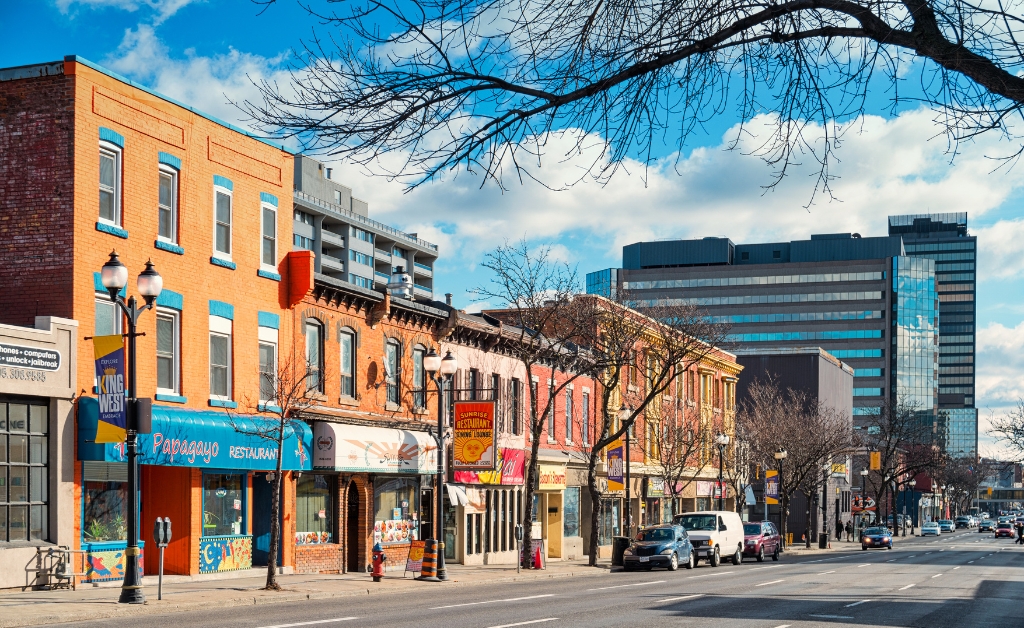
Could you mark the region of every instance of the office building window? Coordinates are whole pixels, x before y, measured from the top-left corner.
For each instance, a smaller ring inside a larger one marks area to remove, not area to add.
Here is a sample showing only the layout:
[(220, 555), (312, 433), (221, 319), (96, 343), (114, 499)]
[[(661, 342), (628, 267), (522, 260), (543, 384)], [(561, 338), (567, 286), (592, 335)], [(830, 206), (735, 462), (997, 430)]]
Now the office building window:
[(161, 167), (159, 173), (158, 224), (158, 239), (172, 243), (177, 243), (178, 189), (178, 171), (169, 167)]
[(122, 221), (121, 208), (122, 162), (122, 151), (120, 147), (106, 142), (100, 142), (100, 179), (99, 184), (100, 200), (99, 221), (120, 227)]
[(323, 326), (317, 319), (307, 319), (305, 323), (307, 378), (307, 389), (323, 392), (324, 377), (323, 348)]
[(353, 250), (350, 250), (350, 260), (355, 262), (361, 264), (369, 266), (373, 266), (373, 260), (372, 256)]
[(349, 282), (357, 286), (368, 289), (373, 289), (374, 284), (372, 279), (366, 278), (359, 275), (354, 274), (350, 273), (348, 276), (349, 278)]
[(497, 427), (499, 433), (506, 431), (505, 420), (505, 414), (501, 398), (501, 377), (497, 374), (491, 374), (491, 384), (492, 398), (495, 402), (495, 411), (496, 415), (495, 419)]
[(232, 251), (232, 192), (216, 185), (215, 190), (214, 254), (216, 256), (230, 259)]
[(470, 369), (468, 373), (467, 390), (464, 394), (463, 397), (470, 400), (477, 400), (477, 390), (479, 386), (479, 371), (476, 369)]
[(48, 520), (48, 491), (49, 483), (48, 450), (48, 407), (45, 403), (8, 400), (0, 398), (0, 481), (0, 542), (35, 541), (49, 541)]
[(314, 219), (312, 215), (306, 212), (299, 210), (294, 210), (293, 216), (295, 221), (306, 225), (313, 226), (314, 224)]
[(305, 237), (298, 234), (293, 234), (293, 243), (296, 248), (303, 250), (312, 250), (314, 242), (312, 238)]
[(178, 395), (180, 391), (179, 383), (180, 329), (180, 319), (177, 311), (158, 309), (157, 314), (157, 392), (165, 394)]
[(266, 267), (271, 268), (276, 268), (277, 264), (276, 259), (276, 244), (277, 226), (276, 219), (277, 211), (272, 205), (264, 204), (262, 207), (262, 224), (261, 257), (261, 264)]

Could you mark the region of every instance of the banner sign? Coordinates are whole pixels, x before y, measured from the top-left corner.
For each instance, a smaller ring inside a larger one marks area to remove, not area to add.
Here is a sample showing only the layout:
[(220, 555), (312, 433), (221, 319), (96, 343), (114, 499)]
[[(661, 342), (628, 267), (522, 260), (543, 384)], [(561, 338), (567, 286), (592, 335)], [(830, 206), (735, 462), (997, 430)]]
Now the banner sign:
[(696, 494), (699, 498), (704, 496), (724, 499), (728, 498), (728, 493), (727, 486), (724, 482), (720, 483), (711, 481), (696, 481)]
[(625, 489), (624, 480), (624, 448), (623, 441), (621, 439), (612, 443), (607, 450), (608, 482), (608, 491), (621, 491)]
[(458, 401), (454, 403), (453, 424), (453, 470), (494, 470), (496, 465), (495, 401)]
[[(60, 369), (61, 357), (60, 352), (50, 349), (4, 344), (0, 343), (0, 367), (10, 367), (39, 370), (54, 372)], [(120, 342), (120, 336), (117, 337)]]
[(525, 480), (525, 451), (516, 449), (500, 448), (498, 452), (498, 460), (496, 470), (490, 471), (454, 471), (454, 482), (461, 484), (508, 485), (522, 485)]
[(847, 465), (844, 463), (831, 463), (831, 476), (834, 478), (845, 478), (847, 474)]
[(870, 454), (870, 470), (881, 470), (881, 452), (873, 451)]
[(566, 466), (539, 464), (539, 490), (561, 490), (566, 488)]
[(764, 495), (766, 504), (774, 505), (779, 503), (780, 490), (778, 470), (766, 470), (765, 474)]
[(420, 572), (422, 569), (422, 562), (425, 551), (425, 540), (414, 540), (410, 542), (409, 552), (405, 571)]
[(662, 497), (665, 493), (665, 479), (658, 477), (650, 477), (648, 482), (647, 493), (647, 497)]
[(97, 380), (97, 399), (99, 406), (99, 418), (94, 443), (113, 443), (126, 441), (127, 421), (125, 390), (125, 355), (122, 336), (118, 335), (97, 336), (93, 338), (94, 347), (95, 369)]

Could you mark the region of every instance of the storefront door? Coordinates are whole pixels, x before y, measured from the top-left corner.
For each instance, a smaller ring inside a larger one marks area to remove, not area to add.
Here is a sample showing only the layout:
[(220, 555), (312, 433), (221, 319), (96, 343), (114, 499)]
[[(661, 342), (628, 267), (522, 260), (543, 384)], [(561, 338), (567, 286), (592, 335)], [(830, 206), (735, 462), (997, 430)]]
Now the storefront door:
[[(256, 473), (253, 477), (253, 519), (252, 523), (253, 539), (253, 556), (252, 561), (254, 566), (266, 566), (268, 562), (270, 546), (271, 533), (270, 529), (273, 491), (275, 483), (267, 479), (268, 473)], [(283, 544), (279, 542), (277, 564), (281, 565)], [(283, 512), (279, 511), (279, 521), (283, 519)], [(279, 526), (279, 530), (283, 530), (283, 526)]]
[(347, 567), (347, 572), (362, 572), (359, 550), (359, 524), (360, 510), (358, 489), (355, 482), (351, 482), (347, 490), (346, 533), (345, 541), (346, 545)]

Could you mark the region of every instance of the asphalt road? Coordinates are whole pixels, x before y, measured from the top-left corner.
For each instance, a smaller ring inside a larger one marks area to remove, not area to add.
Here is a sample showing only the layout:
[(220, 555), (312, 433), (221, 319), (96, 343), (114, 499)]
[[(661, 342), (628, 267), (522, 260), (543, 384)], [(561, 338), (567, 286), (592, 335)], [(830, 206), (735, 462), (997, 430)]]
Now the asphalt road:
[[(854, 551), (798, 557), (787, 553), (780, 562), (725, 564), (715, 569), (702, 563), (694, 570), (613, 573), (602, 577), (507, 583), (496, 586), (424, 586), (420, 595), (392, 594), (246, 607), (131, 618), (132, 628), (165, 628), (172, 626), (235, 628), (398, 628), (402, 627), (491, 628), (577, 626), (582, 627), (673, 626), (777, 628), (822, 626), (991, 627), (1024, 627), (1024, 547), (977, 532), (961, 532), (934, 538), (900, 540), (894, 550)], [(109, 627), (109, 620), (67, 625)]]

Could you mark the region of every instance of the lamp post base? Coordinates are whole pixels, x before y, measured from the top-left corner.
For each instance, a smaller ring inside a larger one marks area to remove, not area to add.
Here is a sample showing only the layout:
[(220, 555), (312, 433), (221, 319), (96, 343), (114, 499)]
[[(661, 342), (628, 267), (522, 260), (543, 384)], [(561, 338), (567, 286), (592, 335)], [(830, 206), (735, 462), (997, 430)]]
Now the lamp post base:
[(141, 586), (127, 586), (122, 588), (118, 603), (123, 604), (144, 604), (147, 602)]

